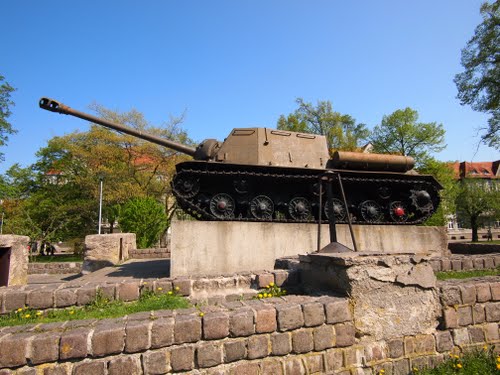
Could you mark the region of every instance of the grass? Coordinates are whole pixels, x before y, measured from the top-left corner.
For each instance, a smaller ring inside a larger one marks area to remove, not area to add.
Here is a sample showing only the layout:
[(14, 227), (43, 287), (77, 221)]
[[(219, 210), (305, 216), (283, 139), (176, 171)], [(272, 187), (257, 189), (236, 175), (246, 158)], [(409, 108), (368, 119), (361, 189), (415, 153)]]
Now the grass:
[(43, 255), (30, 256), (30, 262), (35, 263), (43, 263), (66, 262), (82, 262), (83, 260), (82, 256), (80, 256), (72, 254), (64, 254), (60, 255), (49, 255), (41, 256)]
[(500, 268), (494, 269), (481, 270), (459, 271), (441, 271), (436, 273), (437, 280), (460, 279), (464, 279), (477, 277), (492, 276), (496, 276), (500, 275)]
[(20, 309), (11, 313), (0, 317), (0, 327), (39, 323), (47, 323), (61, 321), (91, 319), (101, 319), (121, 317), (127, 315), (139, 312), (159, 310), (169, 310), (185, 308), (189, 307), (190, 305), (187, 299), (172, 292), (164, 294), (156, 294), (153, 292), (147, 292), (142, 295), (138, 301), (131, 302), (111, 301), (99, 293), (94, 301), (83, 307), (73, 307), (62, 310), (39, 311), (26, 308)]
[(495, 353), (493, 345), (490, 347), (486, 346), (479, 350), (477, 349), (471, 352), (460, 355), (450, 354), (450, 358), (438, 366), (432, 369), (426, 369), (420, 370), (416, 369), (412, 369), (412, 374), (417, 375), (451, 375), (455, 374), (466, 375), (487, 375), (500, 374), (500, 357)]

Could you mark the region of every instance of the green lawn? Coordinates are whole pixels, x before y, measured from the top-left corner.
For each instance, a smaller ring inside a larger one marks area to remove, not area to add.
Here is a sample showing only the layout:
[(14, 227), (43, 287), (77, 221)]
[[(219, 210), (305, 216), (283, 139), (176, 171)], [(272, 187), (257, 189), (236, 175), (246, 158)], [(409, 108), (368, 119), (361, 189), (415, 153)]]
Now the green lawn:
[(458, 271), (441, 271), (436, 273), (437, 280), (458, 279), (462, 279), (478, 277), (491, 276), (496, 276), (500, 275), (500, 268), (495, 269), (483, 270)]
[(43, 263), (66, 262), (82, 262), (84, 257), (72, 254), (62, 254), (60, 255), (47, 255), (43, 256), (41, 255), (31, 256), (29, 257), (29, 261), (35, 263)]
[(169, 310), (185, 308), (189, 307), (190, 305), (187, 299), (172, 292), (164, 294), (156, 294), (150, 292), (146, 293), (137, 301), (127, 303), (120, 301), (111, 301), (99, 294), (93, 302), (83, 307), (73, 307), (62, 310), (39, 311), (25, 308), (16, 311), (6, 315), (0, 316), (0, 327), (39, 323), (47, 323), (51, 322), (72, 320), (95, 319), (115, 318), (139, 312), (159, 310)]

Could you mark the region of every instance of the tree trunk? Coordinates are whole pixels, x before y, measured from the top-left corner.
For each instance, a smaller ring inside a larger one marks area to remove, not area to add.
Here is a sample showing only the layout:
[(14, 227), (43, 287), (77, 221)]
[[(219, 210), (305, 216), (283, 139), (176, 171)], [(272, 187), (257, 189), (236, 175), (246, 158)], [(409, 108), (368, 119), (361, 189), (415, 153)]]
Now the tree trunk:
[(472, 237), (472, 242), (478, 242), (478, 221), (476, 216), (472, 216), (471, 219)]

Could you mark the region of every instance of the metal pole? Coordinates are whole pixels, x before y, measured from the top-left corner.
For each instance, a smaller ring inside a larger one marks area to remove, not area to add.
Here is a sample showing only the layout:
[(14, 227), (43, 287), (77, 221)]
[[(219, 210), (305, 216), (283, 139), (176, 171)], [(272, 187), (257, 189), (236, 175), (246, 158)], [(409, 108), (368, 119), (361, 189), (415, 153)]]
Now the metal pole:
[(102, 207), (103, 189), (103, 179), (101, 176), (100, 181), (100, 188), (99, 207), (99, 221), (98, 230), (98, 234), (101, 234), (101, 230), (102, 214)]
[(320, 176), (319, 183), (319, 215), (317, 235), (317, 252), (321, 251), (320, 250), (321, 242), (321, 235), (322, 215), (322, 204), (323, 206), (322, 199), (323, 190), (322, 185), (322, 179)]
[(349, 211), (343, 186), (340, 174), (337, 174), (338, 181), (343, 201), (347, 219), (352, 241), (353, 243), (354, 251), (358, 252), (352, 225), (352, 224)]
[(329, 176), (326, 187), (327, 193), (327, 201), (329, 216), (329, 223), (330, 239), (330, 243), (337, 242), (335, 214), (333, 204), (332, 176)]
[(3, 234), (3, 228), (4, 216), (4, 212), (2, 212), (1, 220), (0, 229), (0, 234)]

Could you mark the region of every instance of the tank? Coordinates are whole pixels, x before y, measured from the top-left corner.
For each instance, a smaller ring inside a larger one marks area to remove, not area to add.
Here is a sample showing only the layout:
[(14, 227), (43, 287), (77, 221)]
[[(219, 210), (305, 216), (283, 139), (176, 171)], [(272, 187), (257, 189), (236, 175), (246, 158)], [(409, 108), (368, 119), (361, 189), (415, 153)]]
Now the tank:
[[(417, 224), (422, 222), (433, 214), (439, 205), (439, 190), (443, 187), (430, 175), (419, 175), (413, 170), (414, 158), (402, 156), (338, 151), (330, 157), (325, 136), (262, 128), (234, 128), (223, 142), (212, 139), (204, 140), (195, 148), (148, 134), (75, 110), (50, 98), (41, 98), (39, 104), (42, 109), (74, 116), (157, 144), (191, 156), (193, 160), (178, 163), (170, 185), (180, 207), (198, 220), (273, 222), (327, 222), (330, 214), (328, 206), (333, 208), (335, 221), (342, 223), (351, 219), (353, 224), (377, 224), (392, 225)], [(333, 201), (331, 206), (326, 204), (325, 185), (331, 181), (324, 176), (337, 176), (332, 181)]]

